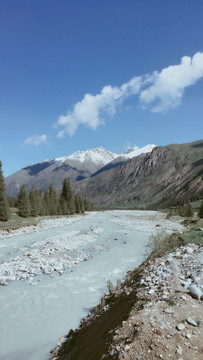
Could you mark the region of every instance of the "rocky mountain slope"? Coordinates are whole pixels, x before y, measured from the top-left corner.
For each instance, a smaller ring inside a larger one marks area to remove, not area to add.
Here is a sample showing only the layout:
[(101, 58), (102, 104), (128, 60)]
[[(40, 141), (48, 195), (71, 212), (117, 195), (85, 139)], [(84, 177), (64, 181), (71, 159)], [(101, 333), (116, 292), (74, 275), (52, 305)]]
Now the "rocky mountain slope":
[(136, 206), (145, 206), (161, 202), (166, 203), (182, 197), (196, 194), (203, 190), (203, 140), (185, 144), (176, 144), (160, 147), (155, 147), (151, 153), (144, 154), (126, 161), (115, 167), (108, 165), (89, 178), (81, 181), (74, 185), (74, 190), (79, 191), (82, 196), (87, 196), (91, 198), (95, 204), (106, 206), (131, 207)]
[(101, 147), (94, 149), (89, 149), (85, 151), (78, 151), (70, 155), (50, 160), (46, 160), (40, 163), (30, 165), (7, 177), (5, 180), (7, 188), (7, 194), (10, 196), (16, 197), (19, 192), (20, 186), (24, 184), (29, 191), (32, 187), (36, 187), (42, 190), (48, 188), (50, 184), (54, 184), (58, 192), (61, 188), (62, 182), (65, 177), (69, 177), (72, 183), (76, 182), (84, 178), (87, 178), (111, 162), (115, 165), (125, 161), (128, 159), (150, 151), (156, 146), (154, 145), (147, 145), (142, 148), (139, 148), (135, 145), (123, 154), (117, 154), (109, 151)]

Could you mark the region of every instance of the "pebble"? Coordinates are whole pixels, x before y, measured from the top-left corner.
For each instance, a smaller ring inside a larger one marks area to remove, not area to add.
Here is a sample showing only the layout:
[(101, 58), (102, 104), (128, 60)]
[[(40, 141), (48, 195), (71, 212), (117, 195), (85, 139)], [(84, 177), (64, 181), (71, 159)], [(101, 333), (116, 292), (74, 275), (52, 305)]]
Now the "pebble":
[(154, 289), (150, 289), (149, 292), (150, 295), (154, 293), (155, 292)]
[(185, 320), (189, 323), (188, 324), (195, 326), (199, 325), (197, 323), (197, 322), (192, 319), (192, 318), (189, 317)]
[(183, 350), (181, 346), (178, 345), (176, 352), (177, 354), (182, 355)]
[(165, 311), (164, 312), (168, 314), (173, 314), (174, 311), (171, 309), (167, 308), (163, 310)]
[(180, 331), (182, 331), (185, 327), (186, 326), (182, 323), (180, 323), (177, 325), (177, 329)]
[(189, 291), (192, 296), (193, 297), (198, 300), (200, 300), (203, 296), (203, 294), (200, 288), (194, 285), (192, 285), (189, 287)]

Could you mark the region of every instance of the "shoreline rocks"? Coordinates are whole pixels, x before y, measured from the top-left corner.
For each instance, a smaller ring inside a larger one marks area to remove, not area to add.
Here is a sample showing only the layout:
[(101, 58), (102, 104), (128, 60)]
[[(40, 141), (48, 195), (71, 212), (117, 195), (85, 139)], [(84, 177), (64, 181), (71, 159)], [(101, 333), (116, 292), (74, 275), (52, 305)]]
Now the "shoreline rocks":
[[(71, 332), (68, 336), (68, 340), (54, 352), (54, 359), (63, 360), (69, 359), (74, 360), (103, 360), (108, 359), (129, 360), (173, 359), (193, 359), (198, 360), (202, 359), (202, 349), (201, 340), (203, 336), (203, 305), (201, 293), (203, 289), (203, 275), (202, 271), (203, 247), (192, 244), (181, 247), (173, 253), (160, 259), (147, 259), (139, 268), (127, 273), (125, 282), (112, 292), (112, 290), (102, 298), (101, 304), (94, 308), (90, 314), (81, 321), (80, 328)], [(119, 325), (110, 329), (105, 335), (105, 342), (102, 356), (98, 357), (96, 351), (92, 350), (93, 357), (87, 354), (79, 355), (74, 355), (83, 345), (84, 338), (91, 345), (92, 338), (91, 327), (97, 329), (98, 333), (94, 333), (95, 346), (101, 342), (99, 329), (104, 325), (104, 318), (110, 321), (117, 305), (118, 309), (118, 318), (122, 312), (122, 299), (132, 301), (130, 312), (124, 316)], [(194, 296), (193, 291), (197, 291), (198, 295)]]

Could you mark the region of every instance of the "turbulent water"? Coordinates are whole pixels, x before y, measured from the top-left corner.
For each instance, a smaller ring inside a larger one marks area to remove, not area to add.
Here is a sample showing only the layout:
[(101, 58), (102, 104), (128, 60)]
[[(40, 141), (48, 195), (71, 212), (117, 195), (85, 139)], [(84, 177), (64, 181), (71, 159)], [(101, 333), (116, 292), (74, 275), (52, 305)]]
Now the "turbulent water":
[(91, 213), (83, 217), (79, 216), (59, 222), (52, 220), (47, 228), (26, 234), (20, 234), (0, 239), (0, 283), (8, 286), (0, 286), (0, 360), (48, 360), (50, 350), (59, 342), (59, 338), (65, 335), (72, 328), (78, 327), (81, 318), (85, 316), (91, 308), (97, 304), (106, 290), (106, 285), (109, 278), (115, 286), (117, 279), (123, 279), (126, 272), (140, 264), (146, 255), (145, 244), (151, 233), (165, 229), (169, 231), (180, 230), (180, 224), (165, 221), (163, 215), (155, 212), (125, 211), (106, 211), (108, 212)]

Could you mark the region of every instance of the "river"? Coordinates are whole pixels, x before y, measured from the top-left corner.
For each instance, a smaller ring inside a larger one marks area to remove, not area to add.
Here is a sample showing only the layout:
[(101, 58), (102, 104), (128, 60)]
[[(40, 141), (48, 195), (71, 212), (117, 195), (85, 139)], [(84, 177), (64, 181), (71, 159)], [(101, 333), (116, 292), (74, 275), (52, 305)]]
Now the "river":
[(151, 234), (164, 229), (170, 232), (182, 229), (179, 223), (166, 220), (163, 214), (151, 211), (106, 211), (90, 213), (84, 216), (77, 216), (68, 219), (59, 225), (52, 220), (52, 226), (31, 233), (14, 235), (0, 239), (0, 281), (8, 286), (0, 286), (0, 360), (45, 360), (49, 358), (49, 351), (59, 342), (60, 337), (65, 336), (71, 328), (78, 327), (81, 319), (97, 304), (107, 288), (107, 282), (109, 278), (115, 286), (117, 279), (124, 279), (126, 272), (138, 266), (146, 256), (145, 244)]

